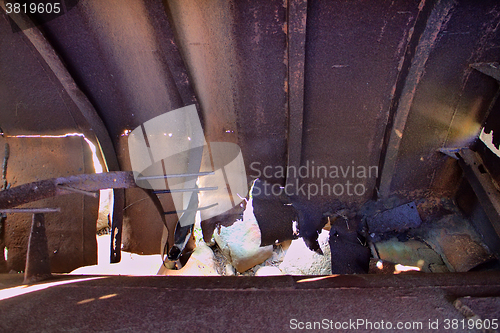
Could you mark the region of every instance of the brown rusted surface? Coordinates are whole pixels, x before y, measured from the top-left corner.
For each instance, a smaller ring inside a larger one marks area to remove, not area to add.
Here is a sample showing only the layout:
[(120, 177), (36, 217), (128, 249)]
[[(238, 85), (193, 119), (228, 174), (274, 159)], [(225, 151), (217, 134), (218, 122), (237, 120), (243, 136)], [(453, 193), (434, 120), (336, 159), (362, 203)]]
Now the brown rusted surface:
[[(440, 1), (433, 9), (428, 19), (423, 11), (424, 7), (420, 10), (419, 14), (423, 16), (422, 20), (426, 20), (425, 28), (419, 37), (417, 30), (418, 45), (416, 45), (410, 67), (406, 76), (402, 78), (404, 86), (400, 96), (398, 96), (397, 107), (394, 114), (390, 120), (389, 127), (386, 134), (388, 142), (382, 155), (383, 161), (381, 165), (381, 171), (378, 195), (384, 198), (388, 197), (390, 193), (391, 182), (394, 175), (396, 162), (406, 125), (417, 87), (424, 73), (429, 56), (436, 42), (439, 33), (444, 30), (449, 19), (450, 12), (454, 6), (453, 2)], [(420, 38), (425, 41), (420, 43)]]
[[(303, 331), (379, 331), (369, 328), (384, 323), (391, 323), (392, 330), (385, 324), (381, 331), (431, 331), (428, 324), (437, 322), (439, 329), (432, 331), (443, 331), (445, 320), (461, 322), (465, 316), (454, 307), (453, 300), (462, 297), (473, 297), (466, 304), (484, 319), (498, 318), (498, 298), (500, 294), (500, 277), (496, 272), (458, 274), (342, 275), (309, 279), (299, 276), (251, 277), (226, 277), (223, 284), (220, 277), (138, 277), (116, 276), (100, 278), (78, 277), (58, 277), (59, 285), (53, 285), (49, 288), (2, 300), (0, 307), (2, 314), (0, 329), (11, 332), (13, 327), (23, 331), (165, 331), (184, 332), (219, 331), (221, 327), (232, 332), (282, 332), (293, 331), (293, 318), (304, 327), (308, 321), (312, 326), (325, 320), (328, 324), (326, 329), (317, 328)], [(10, 287), (15, 286), (14, 279), (8, 275), (2, 275), (0, 282)], [(417, 323), (421, 325), (405, 329), (395, 329), (397, 323)], [(177, 318), (190, 317), (183, 320), (170, 320), (170, 316)], [(366, 324), (349, 326), (359, 320)], [(483, 302), (479, 303), (475, 297), (483, 297)], [(110, 321), (110, 316), (116, 320)]]
[[(313, 162), (316, 166), (363, 167), (378, 166), (381, 152), (384, 129), (388, 119), (395, 87), (400, 77), (406, 54), (406, 50), (422, 3), (404, 1), (382, 2), (378, 1), (362, 2), (339, 1), (329, 2), (314, 1), (309, 3), (307, 21), (307, 34), (305, 76), (305, 105), (302, 165), (309, 163), (309, 170)], [(365, 178), (347, 173), (345, 178), (341, 175), (337, 178), (321, 177), (306, 177), (302, 182), (321, 186), (321, 179), (331, 187), (337, 186), (336, 194), (324, 192), (311, 200), (311, 205), (336, 199), (346, 202), (355, 202), (362, 203), (371, 197), (377, 176), (373, 174)], [(347, 181), (355, 185), (359, 184), (358, 191), (362, 195), (354, 195), (351, 187), (350, 195), (347, 190)], [(342, 184), (345, 192), (340, 191)]]
[[(40, 200), (29, 202), (23, 197), (30, 192), (17, 192), (17, 185), (63, 176), (89, 173), (94, 171), (90, 150), (86, 142), (81, 137), (68, 137), (66, 138), (2, 138), (0, 144), (8, 140), (11, 149), (7, 173), (7, 180), (12, 186), (10, 190), (0, 191), (4, 199), (12, 198), (11, 203), (6, 200), (0, 207), (7, 208), (15, 206), (21, 208), (60, 208), (62, 212), (46, 214), (45, 221), (52, 272), (68, 272), (83, 265), (95, 264), (97, 259), (97, 246), (95, 236), (99, 199), (73, 193), (62, 196), (46, 197), (58, 192), (54, 183), (48, 186), (43, 181), (37, 189), (29, 185), (25, 187), (33, 190), (33, 196), (26, 197), (33, 200), (36, 196)], [(8, 270), (23, 271), (26, 263), (26, 254), (31, 223), (31, 215), (23, 214), (8, 214), (5, 223), (5, 245), (8, 250), (8, 258), (7, 262)], [(18, 195), (14, 196), (8, 193), (12, 190)]]
[[(452, 194), (457, 185), (453, 181), (443, 185), (442, 179), (448, 178), (457, 169), (449, 169), (448, 176), (442, 172), (448, 158), (435, 151), (440, 148), (469, 146), (479, 133), (490, 104), (498, 90), (498, 83), (493, 79), (471, 68), (470, 64), (480, 62), (499, 62), (498, 46), (500, 42), (499, 28), (500, 20), (500, 4), (496, 1), (471, 2), (457, 1), (447, 15), (443, 24), (435, 36), (421, 41), (421, 46), (425, 48), (426, 42), (432, 44), (419, 84), (414, 87), (414, 96), (402, 137), (392, 178), (390, 192), (401, 191), (405, 193), (422, 189), (432, 189), (437, 193)], [(428, 21), (429, 30), (433, 21)], [(443, 0), (442, 5), (449, 3)]]
[[(119, 168), (114, 148), (111, 141), (107, 130), (98, 114), (90, 102), (78, 87), (53, 48), (37, 28), (23, 29), (23, 33), (37, 52), (37, 56), (43, 60), (50, 70), (51, 74), (57, 78), (55, 85), (60, 84), (69, 98), (73, 103), (75, 109), (79, 111), (79, 118), (83, 117), (87, 121), (90, 126), (86, 129), (83, 124), (78, 124), (84, 128), (87, 135), (93, 139), (92, 133), (96, 136), (97, 140), (93, 140), (94, 143), (99, 143), (107, 161), (107, 163), (111, 170), (118, 170)], [(26, 16), (21, 14), (19, 15), (10, 16), (19, 27), (29, 26), (30, 19)]]
[[(288, 88), (287, 94), (288, 115), (287, 166), (300, 167), (301, 163), (303, 128), (304, 106), (304, 78), (306, 35), (307, 9), (307, 0), (290, 0), (287, 7), (288, 12), (287, 19), (287, 60), (288, 64), (287, 83)], [(296, 187), (297, 175), (288, 173), (286, 183)]]

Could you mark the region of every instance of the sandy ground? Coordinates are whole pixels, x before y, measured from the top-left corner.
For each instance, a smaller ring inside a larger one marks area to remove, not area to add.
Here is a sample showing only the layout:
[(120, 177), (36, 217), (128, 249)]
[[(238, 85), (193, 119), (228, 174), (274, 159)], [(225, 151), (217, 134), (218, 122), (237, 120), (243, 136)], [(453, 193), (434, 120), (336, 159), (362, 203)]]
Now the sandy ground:
[(98, 248), (98, 265), (81, 267), (71, 272), (70, 274), (81, 275), (126, 275), (143, 276), (156, 275), (162, 264), (161, 255), (140, 255), (122, 251), (122, 257), (120, 263), (112, 264), (109, 263), (110, 257), (110, 234), (97, 236)]

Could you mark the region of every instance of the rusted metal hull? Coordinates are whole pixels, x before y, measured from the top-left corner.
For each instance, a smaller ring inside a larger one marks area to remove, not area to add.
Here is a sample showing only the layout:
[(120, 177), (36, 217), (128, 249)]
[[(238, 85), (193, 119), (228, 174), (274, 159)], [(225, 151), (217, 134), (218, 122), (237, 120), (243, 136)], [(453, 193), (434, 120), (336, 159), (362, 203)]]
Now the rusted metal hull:
[[(1, 75), (0, 97), (5, 101), (0, 125), (6, 135), (33, 133), (64, 133), (76, 130), (98, 138), (110, 170), (131, 170), (126, 132), (163, 113), (196, 103), (207, 141), (236, 143), (241, 147), (249, 180), (258, 177), (273, 184), (290, 185), (291, 196), (301, 203), (313, 230), (320, 224), (321, 215), (333, 206), (359, 206), (371, 198), (397, 196), (410, 200), (430, 194), (452, 196), (458, 187), (460, 170), (457, 164), (437, 152), (437, 148), (470, 146), (488, 115), (489, 107), (498, 90), (497, 81), (469, 67), (471, 63), (500, 61), (499, 47), (500, 5), (495, 1), (364, 1), (224, 1), (90, 0), (79, 2), (71, 11), (38, 27), (43, 34), (14, 35), (5, 20), (2, 24), (1, 61), (7, 65)], [(125, 249), (144, 254), (159, 252), (163, 225), (152, 202), (145, 192), (129, 188), (115, 207), (113, 234), (122, 235)], [(169, 239), (173, 240), (175, 216), (167, 216)], [(172, 201), (161, 199), (164, 210), (173, 210)], [(308, 170), (308, 175), (292, 173), (289, 168)], [(125, 229), (120, 233), (121, 213), (125, 216)], [(327, 173), (319, 174), (319, 167), (326, 168)], [(69, 86), (64, 77), (72, 78)], [(123, 196), (118, 192), (115, 201)]]

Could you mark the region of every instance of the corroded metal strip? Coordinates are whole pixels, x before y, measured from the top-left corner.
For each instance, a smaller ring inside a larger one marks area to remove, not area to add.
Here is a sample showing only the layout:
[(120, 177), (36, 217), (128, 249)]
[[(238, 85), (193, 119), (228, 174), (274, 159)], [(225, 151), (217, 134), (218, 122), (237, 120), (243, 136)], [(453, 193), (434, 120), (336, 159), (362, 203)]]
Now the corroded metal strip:
[[(307, 11), (307, 0), (292, 0), (288, 1), (287, 34), (288, 70), (287, 80), (288, 78), (288, 140), (287, 145), (288, 155), (287, 166), (293, 166), (296, 168), (300, 167), (301, 160), (302, 140), (303, 123), (304, 101), (304, 79), (305, 51)], [(296, 182), (296, 175), (287, 175), (287, 184), (293, 186)]]
[(15, 213), (28, 213), (33, 214), (50, 213), (59, 212), (62, 210), (59, 208), (14, 208), (10, 209), (0, 209), (0, 213), (6, 213), (4, 214)]
[[(95, 174), (85, 174), (74, 176), (49, 179), (25, 184), (8, 189), (4, 191), (0, 191), (0, 208), (5, 209), (12, 208), (24, 204), (46, 198), (75, 193), (73, 191), (69, 191), (58, 186), (62, 185), (89, 192), (110, 188), (116, 189), (120, 189), (137, 187), (132, 172), (125, 171), (121, 172), (114, 172)], [(124, 210), (120, 206), (119, 211)]]
[(76, 193), (92, 197), (97, 198), (98, 198), (99, 195), (97, 193), (85, 191), (62, 185), (58, 185), (61, 189)]

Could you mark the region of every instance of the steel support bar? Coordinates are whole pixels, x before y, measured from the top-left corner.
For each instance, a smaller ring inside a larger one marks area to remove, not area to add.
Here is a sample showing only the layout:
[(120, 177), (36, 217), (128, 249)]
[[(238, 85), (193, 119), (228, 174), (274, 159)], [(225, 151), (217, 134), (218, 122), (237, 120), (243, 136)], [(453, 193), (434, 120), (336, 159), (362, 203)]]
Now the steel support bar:
[(195, 173), (175, 174), (170, 174), (158, 176), (149, 176), (137, 177), (138, 182), (139, 181), (146, 180), (153, 180), (162, 179), (175, 178), (190, 177), (194, 177), (210, 175), (214, 175), (216, 173), (214, 172), (197, 172)]
[[(288, 72), (287, 76), (288, 94), (287, 98), (288, 108), (288, 136), (287, 149), (288, 153), (287, 166), (300, 167), (301, 163), (302, 140), (304, 109), (304, 81), (305, 51), (307, 11), (307, 0), (288, 0), (287, 27), (287, 40)], [(287, 175), (286, 183), (290, 186), (295, 186), (296, 182), (296, 175)]]
[(36, 282), (50, 278), (51, 276), (50, 260), (49, 259), (47, 239), (45, 231), (45, 222), (44, 215), (40, 213), (33, 214), (31, 229), (28, 246), (25, 271), (24, 276), (24, 283), (26, 284)]

